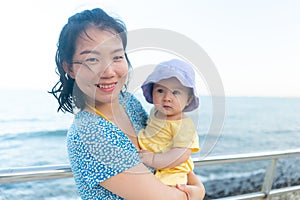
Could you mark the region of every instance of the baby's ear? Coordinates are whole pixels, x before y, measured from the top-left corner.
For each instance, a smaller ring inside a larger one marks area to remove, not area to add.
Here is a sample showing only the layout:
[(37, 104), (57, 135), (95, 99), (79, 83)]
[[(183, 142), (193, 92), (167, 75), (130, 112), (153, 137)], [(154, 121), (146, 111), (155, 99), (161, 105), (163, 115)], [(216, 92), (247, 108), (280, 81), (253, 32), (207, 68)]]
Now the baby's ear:
[(62, 62), (62, 66), (64, 70), (71, 78), (75, 79), (75, 74), (72, 69), (71, 65), (64, 61)]
[(188, 99), (187, 103), (186, 107), (187, 106), (193, 101), (194, 97), (194, 95), (190, 95)]

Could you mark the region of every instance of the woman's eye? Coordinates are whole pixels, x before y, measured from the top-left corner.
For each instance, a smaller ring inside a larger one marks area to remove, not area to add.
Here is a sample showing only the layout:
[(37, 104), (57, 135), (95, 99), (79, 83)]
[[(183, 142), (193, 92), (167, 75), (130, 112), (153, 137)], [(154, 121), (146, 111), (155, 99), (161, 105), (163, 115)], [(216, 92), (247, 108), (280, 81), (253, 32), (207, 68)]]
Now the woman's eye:
[(85, 60), (86, 63), (91, 64), (98, 64), (99, 63), (99, 59), (95, 58), (89, 58)]
[(118, 61), (122, 60), (124, 57), (122, 56), (115, 56), (114, 55), (113, 60)]

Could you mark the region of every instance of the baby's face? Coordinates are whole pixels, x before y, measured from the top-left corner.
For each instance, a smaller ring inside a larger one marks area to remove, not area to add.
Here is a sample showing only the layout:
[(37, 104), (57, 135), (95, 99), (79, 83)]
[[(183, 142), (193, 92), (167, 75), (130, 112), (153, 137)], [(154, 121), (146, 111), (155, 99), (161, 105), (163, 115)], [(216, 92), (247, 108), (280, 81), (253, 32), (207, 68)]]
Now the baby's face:
[(153, 103), (157, 109), (161, 114), (166, 115), (174, 120), (183, 118), (182, 117), (182, 112), (185, 107), (190, 103), (192, 99), (190, 93), (191, 95), (191, 88), (190, 88), (183, 86), (177, 78), (168, 78), (170, 79), (165, 79), (158, 82), (154, 84), (153, 89), (152, 95), (153, 97)]

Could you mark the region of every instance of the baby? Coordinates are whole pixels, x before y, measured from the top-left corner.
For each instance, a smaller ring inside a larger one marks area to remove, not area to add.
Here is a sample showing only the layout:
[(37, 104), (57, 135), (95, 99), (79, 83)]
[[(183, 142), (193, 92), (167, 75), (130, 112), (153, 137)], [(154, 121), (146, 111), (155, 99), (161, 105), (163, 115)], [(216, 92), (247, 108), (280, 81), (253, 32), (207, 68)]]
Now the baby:
[(167, 185), (174, 186), (177, 184), (187, 184), (187, 174), (193, 170), (194, 166), (190, 154), (199, 151), (199, 139), (193, 121), (183, 113), (192, 111), (198, 108), (199, 100), (196, 95), (195, 80), (195, 74), (192, 66), (178, 59), (172, 59), (172, 60), (160, 63), (148, 77), (142, 86), (143, 93), (146, 101), (155, 105), (151, 110), (148, 122), (146, 128), (140, 131), (138, 135), (139, 144), (141, 148), (140, 157), (145, 165), (155, 168), (155, 175), (163, 183)]

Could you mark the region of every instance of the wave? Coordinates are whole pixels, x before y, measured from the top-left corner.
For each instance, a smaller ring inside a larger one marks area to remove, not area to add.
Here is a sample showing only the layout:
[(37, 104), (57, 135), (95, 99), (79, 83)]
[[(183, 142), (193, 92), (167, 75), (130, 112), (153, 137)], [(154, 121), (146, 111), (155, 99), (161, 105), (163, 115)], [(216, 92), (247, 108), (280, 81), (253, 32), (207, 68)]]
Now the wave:
[(295, 133), (300, 133), (300, 129), (284, 129), (282, 130), (272, 130), (262, 131), (262, 133), (267, 134), (280, 134)]
[(72, 118), (61, 118), (49, 116), (42, 117), (36, 116), (38, 117), (32, 117), (15, 119), (0, 119), (0, 137), (4, 136), (5, 135), (11, 135), (26, 134), (44, 132), (54, 132), (56, 131), (68, 129), (68, 128), (71, 123)]
[(27, 132), (16, 133), (2, 134), (1, 137), (2, 141), (15, 140), (20, 140), (34, 138), (51, 137), (65, 137), (67, 133), (67, 131), (66, 129), (63, 129), (59, 130), (53, 130), (45, 131)]
[(17, 118), (13, 118), (9, 119), (0, 119), (0, 123), (10, 123), (25, 122), (31, 122), (42, 121), (41, 119), (37, 118), (23, 118), (15, 119)]
[(259, 170), (251, 171), (252, 172), (229, 173), (219, 174), (211, 173), (207, 176), (203, 175), (197, 175), (201, 181), (205, 182), (219, 180), (238, 178), (246, 178), (257, 175), (263, 174), (265, 173), (265, 169), (257, 169)]

